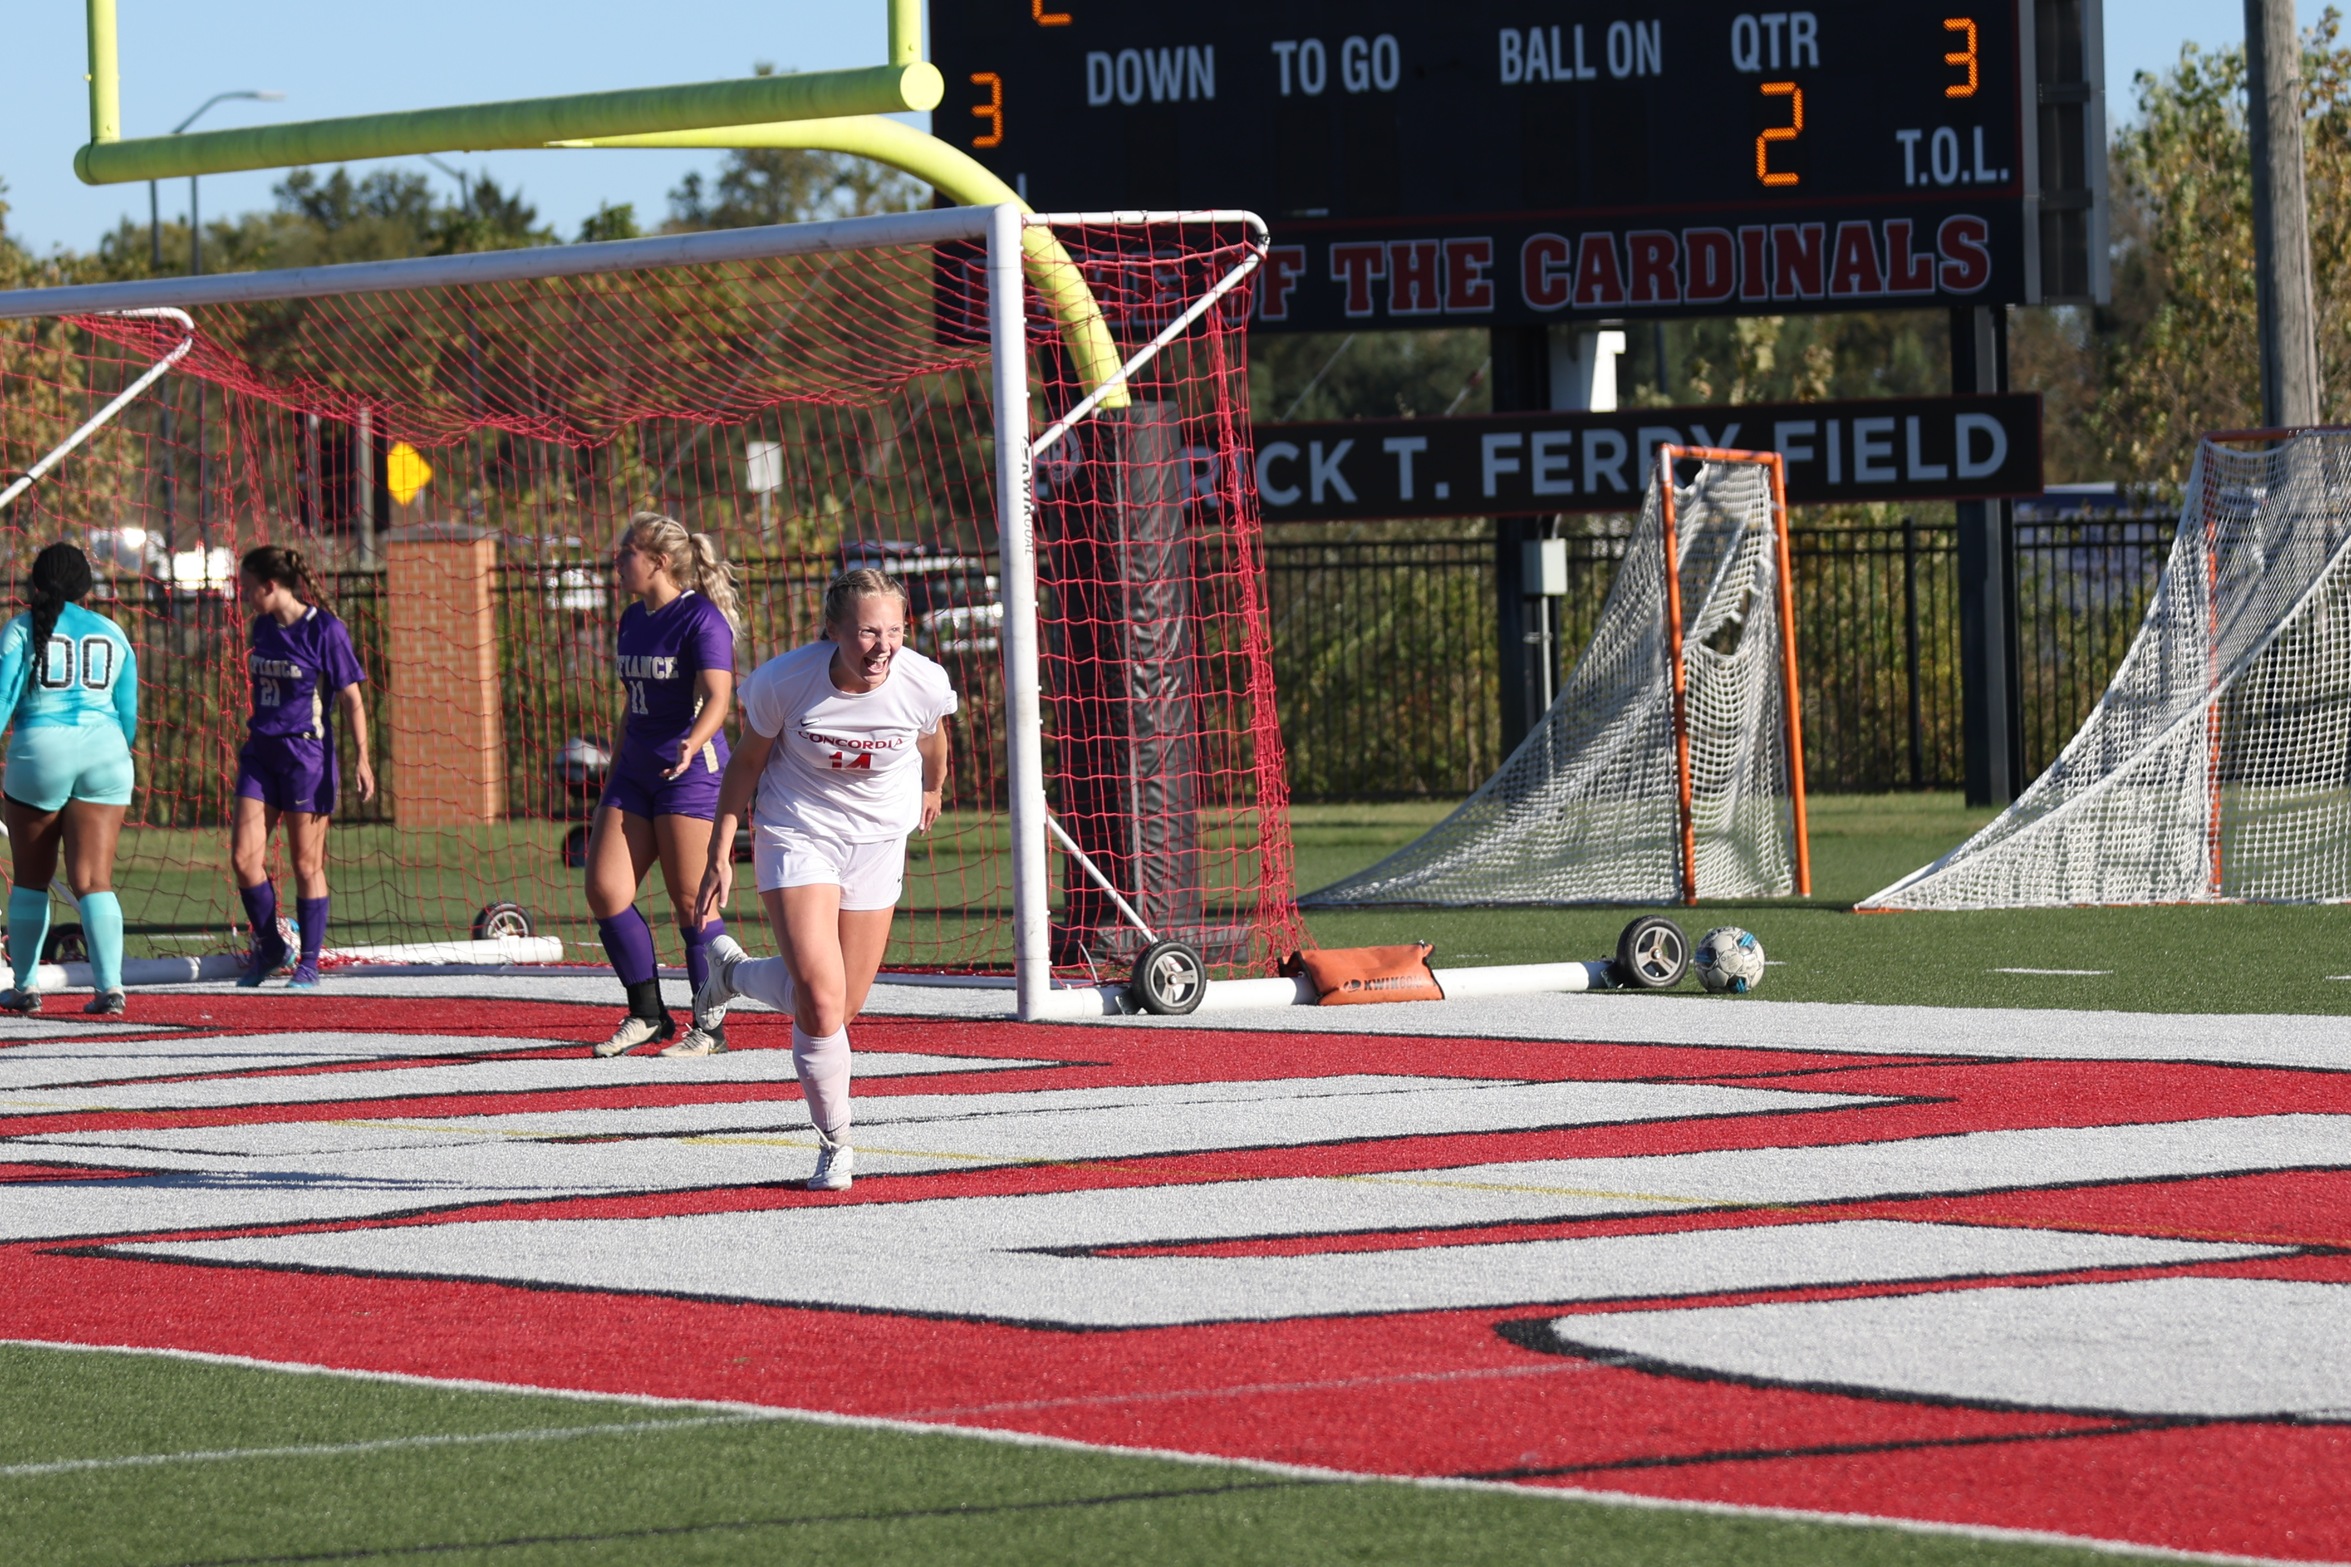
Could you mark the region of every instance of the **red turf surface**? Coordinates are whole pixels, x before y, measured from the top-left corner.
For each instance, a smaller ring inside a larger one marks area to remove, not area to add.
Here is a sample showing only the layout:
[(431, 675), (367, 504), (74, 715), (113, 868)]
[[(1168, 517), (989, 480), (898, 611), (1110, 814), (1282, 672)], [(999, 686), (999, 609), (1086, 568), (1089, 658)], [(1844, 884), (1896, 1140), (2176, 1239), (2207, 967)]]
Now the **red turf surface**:
[[(1105, 1332), (474, 1283), (186, 1265), (90, 1254), (87, 1242), (7, 1245), (0, 1337), (189, 1349), (336, 1367), (830, 1410), (1388, 1474), (1476, 1476), (1703, 1500), (2040, 1530), (2183, 1549), (2307, 1559), (2351, 1558), (2351, 1431), (2338, 1424), (2143, 1419), (1974, 1408), (1663, 1375), (1523, 1349), (1497, 1331), (1507, 1321), (1630, 1308), (1624, 1304), (1405, 1313)], [(1052, 1068), (868, 1079), (859, 1094), (958, 1093), (1386, 1072), (1494, 1078), (1722, 1083), (1889, 1096), (1894, 1102), (1813, 1112), (1226, 1151), (862, 1179), (847, 1201), (869, 1203), (1554, 1158), (1889, 1140), (2001, 1129), (2351, 1111), (2351, 1075), (2170, 1063), (2002, 1061), (1357, 1036), (1192, 1033), (880, 1020), (859, 1025), (861, 1048), (1068, 1062)], [(2320, 1247), (2288, 1259), (2066, 1276), (2108, 1279), (2183, 1272), (2351, 1283), (2351, 1172), (2333, 1169), (1576, 1222), (1136, 1248), (1183, 1255), (1325, 1253), (1572, 1235), (1703, 1230), (1865, 1216)], [(239, 1034), (300, 1028), (565, 1040), (595, 1033), (604, 1015), (560, 1006), (268, 997), (141, 998), (138, 1018)], [(577, 1091), (8, 1119), (5, 1134), (793, 1098), (775, 1083), (596, 1087)], [(681, 1214), (840, 1202), (781, 1185), (466, 1207), (384, 1222)], [(133, 1169), (68, 1169), (0, 1161), (0, 1183), (86, 1180), (94, 1202)], [(729, 1025), (741, 1046), (782, 1045), (775, 1020), (746, 1016)], [(1804, 1299), (1841, 1292), (1796, 1290), (1735, 1299)]]

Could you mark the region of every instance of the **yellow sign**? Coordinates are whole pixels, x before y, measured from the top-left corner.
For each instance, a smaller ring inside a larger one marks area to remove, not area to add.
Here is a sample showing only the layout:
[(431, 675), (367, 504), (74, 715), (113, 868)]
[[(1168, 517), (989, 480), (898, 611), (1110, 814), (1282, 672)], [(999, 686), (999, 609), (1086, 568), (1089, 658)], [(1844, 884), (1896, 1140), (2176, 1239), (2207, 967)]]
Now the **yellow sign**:
[(434, 475), (433, 469), (415, 449), (403, 442), (394, 444), (387, 455), (386, 482), (397, 502), (405, 507), (429, 484)]

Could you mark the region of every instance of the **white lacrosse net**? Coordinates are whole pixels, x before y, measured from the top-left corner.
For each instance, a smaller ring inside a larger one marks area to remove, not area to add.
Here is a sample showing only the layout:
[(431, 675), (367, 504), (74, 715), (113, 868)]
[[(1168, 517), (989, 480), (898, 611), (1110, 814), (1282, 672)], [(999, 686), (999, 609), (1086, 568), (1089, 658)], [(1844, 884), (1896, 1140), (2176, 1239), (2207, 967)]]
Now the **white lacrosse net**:
[(1862, 902), (1863, 909), (1943, 909), (2223, 901), (2309, 902), (2351, 900), (2351, 549), (2351, 434), (2303, 434), (2265, 453), (2202, 445), (2190, 478), (2175, 544), (2139, 635), (2097, 706), (2055, 763), (1999, 818), (1943, 858)]
[[(1403, 904), (1451, 906), (1677, 902), (1683, 897), (1680, 785), (1669, 647), (1661, 480), (1653, 474), (1641, 513), (1594, 631), (1565, 687), (1530, 736), (1469, 800), (1421, 838), (1369, 869), (1300, 899), (1302, 907)], [(1795, 880), (1778, 541), (1769, 466), (1761, 460), (1682, 463), (1695, 477), (1675, 491), (1698, 892), (1703, 899), (1786, 895)]]

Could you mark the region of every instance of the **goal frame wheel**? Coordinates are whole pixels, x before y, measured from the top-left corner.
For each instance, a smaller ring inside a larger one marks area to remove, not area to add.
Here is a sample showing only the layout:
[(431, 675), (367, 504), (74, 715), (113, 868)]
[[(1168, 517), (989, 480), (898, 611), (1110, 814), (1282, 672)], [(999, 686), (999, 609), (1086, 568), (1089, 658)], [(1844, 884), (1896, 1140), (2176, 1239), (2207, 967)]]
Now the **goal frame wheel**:
[(1688, 972), (1691, 953), (1689, 937), (1675, 921), (1663, 915), (1645, 915), (1630, 921), (1620, 934), (1614, 964), (1614, 976), (1618, 983), (1632, 989), (1661, 990), (1677, 986)]
[(584, 869), (587, 863), (591, 831), (590, 823), (575, 823), (567, 829), (562, 840), (559, 852), (561, 863), (567, 869), (575, 870)]
[(530, 937), (536, 933), (529, 913), (519, 904), (508, 900), (487, 905), (475, 915), (471, 928), (474, 941), (495, 940), (505, 937)]
[(1181, 940), (1160, 940), (1149, 945), (1135, 960), (1129, 975), (1128, 996), (1133, 1005), (1156, 1016), (1186, 1016), (1196, 1010), (1204, 997), (1208, 981), (1205, 962), (1198, 950)]
[(41, 962), (50, 964), (87, 963), (89, 958), (85, 928), (80, 922), (68, 922), (51, 926), (44, 936), (41, 951)]

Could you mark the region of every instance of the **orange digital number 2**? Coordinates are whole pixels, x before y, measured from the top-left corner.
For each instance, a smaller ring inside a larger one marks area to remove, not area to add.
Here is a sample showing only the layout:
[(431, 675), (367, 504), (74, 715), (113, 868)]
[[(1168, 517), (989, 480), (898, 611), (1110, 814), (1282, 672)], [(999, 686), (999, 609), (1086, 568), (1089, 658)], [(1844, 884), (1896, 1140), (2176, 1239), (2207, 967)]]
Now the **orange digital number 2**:
[(979, 150), (999, 147), (1004, 140), (1003, 85), (999, 72), (975, 72), (970, 75), (970, 84), (988, 89), (987, 102), (973, 105), (970, 110), (972, 116), (988, 122), (989, 129), (973, 137), (971, 145)]
[(1946, 18), (1942, 25), (1948, 33), (1964, 35), (1965, 45), (1963, 49), (1947, 52), (1942, 59), (1947, 65), (1964, 68), (1966, 76), (1965, 84), (1953, 83), (1946, 86), (1945, 96), (1952, 99), (1973, 97), (1979, 86), (1978, 28), (1972, 18)]
[(1794, 141), (1804, 129), (1804, 94), (1794, 81), (1764, 82), (1760, 89), (1765, 97), (1786, 97), (1790, 99), (1791, 123), (1785, 126), (1767, 127), (1756, 138), (1756, 171), (1759, 181), (1766, 187), (1785, 187), (1798, 185), (1801, 176), (1793, 172), (1775, 172), (1770, 166), (1770, 151), (1773, 144)]
[(1072, 18), (1068, 12), (1050, 12), (1045, 9), (1046, 0), (1032, 0), (1032, 16), (1037, 25), (1047, 27), (1066, 26), (1071, 24)]

